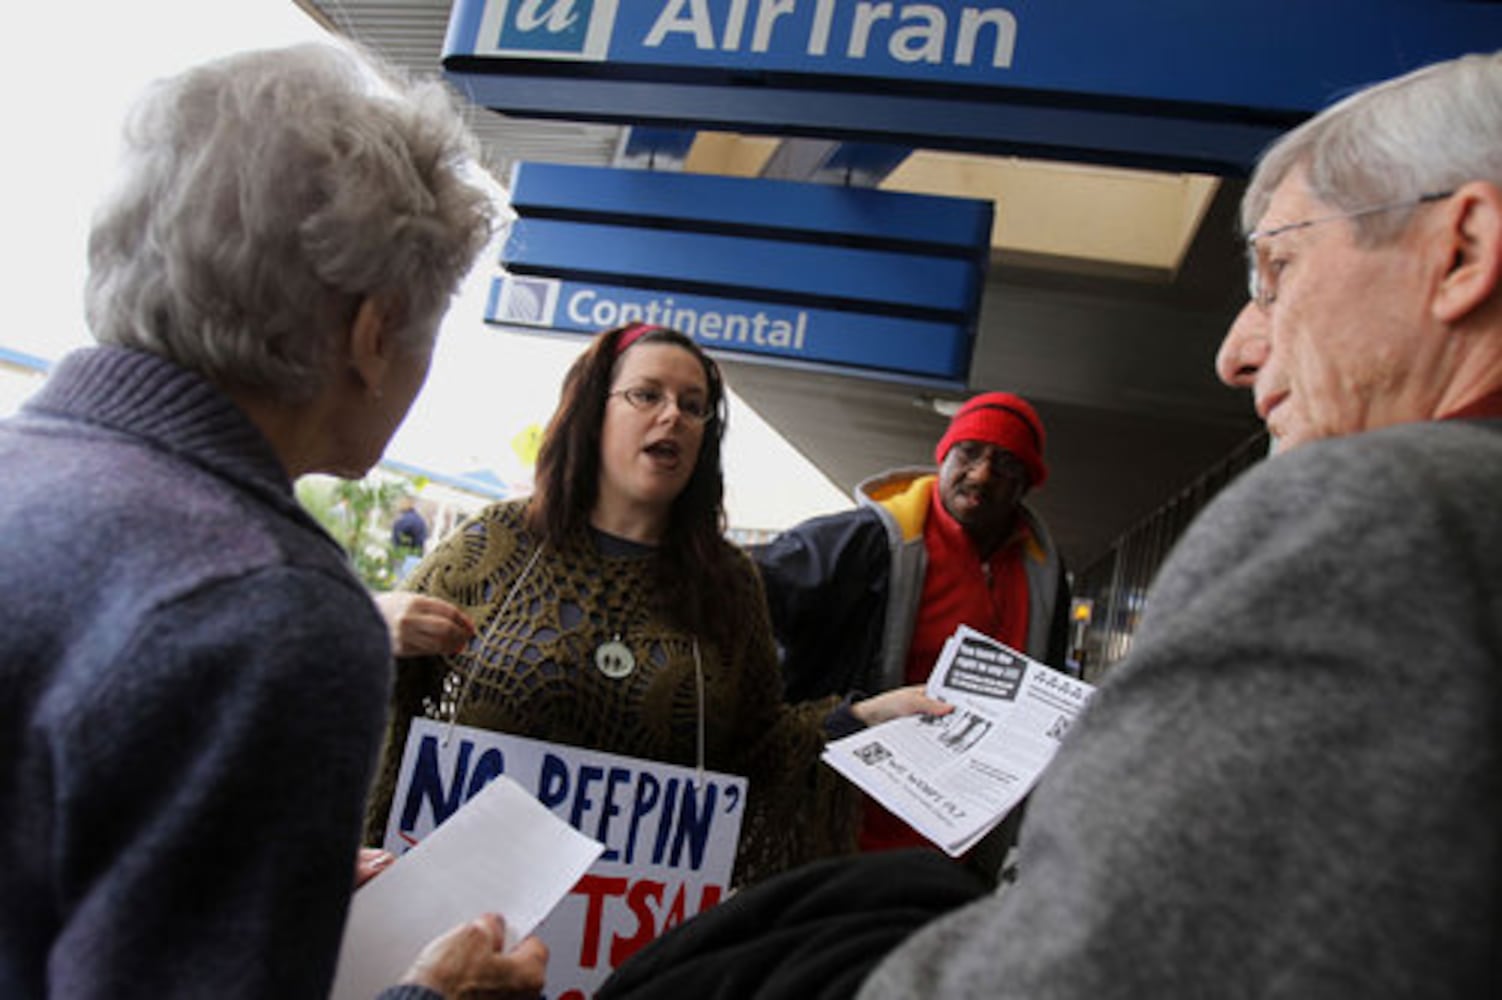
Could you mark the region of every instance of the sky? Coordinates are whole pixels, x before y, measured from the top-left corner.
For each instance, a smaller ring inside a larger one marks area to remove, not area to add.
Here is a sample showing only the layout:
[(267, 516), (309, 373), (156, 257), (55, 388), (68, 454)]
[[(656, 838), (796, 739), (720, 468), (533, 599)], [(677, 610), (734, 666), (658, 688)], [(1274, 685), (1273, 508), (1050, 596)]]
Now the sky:
[(148, 82), (209, 58), (239, 49), (288, 44), (323, 36), (318, 27), (289, 0), (83, 0), (77, 3), (29, 2), (10, 12), (0, 60), (0, 89), (8, 151), (0, 161), (0, 191), (6, 203), (5, 298), (9, 320), (0, 331), (0, 344), (49, 359), (89, 342), (81, 307), (87, 227), (92, 208), (111, 177), (120, 125), (131, 101)]
[[(52, 361), (90, 342), (81, 305), (87, 228), (93, 205), (111, 178), (119, 128), (129, 104), (147, 83), (202, 61), (243, 49), (283, 45), (325, 37), (321, 28), (289, 0), (84, 0), (72, 3), (37, 0), (12, 11), (0, 50), (0, 107), (8, 134), (6, 155), (0, 158), (0, 196), (5, 199), (3, 253), (5, 321), (0, 327), (0, 346)], [(427, 385), (387, 452), (389, 458), (449, 475), (488, 470), (507, 482), (525, 481), (530, 473), (515, 443), (545, 424), (555, 405), (563, 372), (582, 347), (580, 339), (504, 332), (482, 322), (494, 256), (488, 254), (465, 283), (444, 324)], [(847, 507), (848, 499), (732, 391), (730, 427), (725, 444), (728, 513), (733, 527), (774, 531), (807, 517)], [(30, 388), (0, 379), (0, 415), (11, 411)]]

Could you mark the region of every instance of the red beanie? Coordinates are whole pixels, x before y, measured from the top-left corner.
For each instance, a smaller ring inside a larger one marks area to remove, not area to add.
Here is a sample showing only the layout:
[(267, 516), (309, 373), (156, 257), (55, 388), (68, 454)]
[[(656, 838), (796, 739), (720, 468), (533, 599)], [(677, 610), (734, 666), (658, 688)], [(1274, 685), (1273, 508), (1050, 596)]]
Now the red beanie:
[(1032, 488), (1040, 487), (1048, 477), (1043, 457), (1045, 438), (1043, 425), (1033, 407), (1019, 396), (1002, 392), (991, 392), (972, 397), (957, 412), (935, 450), (935, 461), (941, 465), (951, 446), (960, 441), (973, 440), (991, 444), (1016, 456), (1026, 467)]

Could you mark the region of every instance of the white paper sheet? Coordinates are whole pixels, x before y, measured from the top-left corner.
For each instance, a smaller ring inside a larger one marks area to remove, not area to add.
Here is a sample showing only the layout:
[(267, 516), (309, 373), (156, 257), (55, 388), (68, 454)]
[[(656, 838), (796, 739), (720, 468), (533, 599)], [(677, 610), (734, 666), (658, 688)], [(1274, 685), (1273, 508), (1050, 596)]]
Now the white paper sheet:
[(904, 821), (953, 856), (961, 856), (996, 826), (1030, 791), (1094, 689), (968, 627), (962, 625), (946, 643), (926, 686), (929, 694), (956, 706), (951, 714), (937, 718), (910, 716), (891, 720), (827, 744), (822, 759)]
[(603, 850), (603, 845), (568, 826), (508, 777), (499, 776), (388, 869), (355, 892), (345, 930), (331, 1000), (370, 1000), (382, 989), (395, 984), (426, 944), (455, 926), (487, 912), (497, 912), (505, 919), (508, 950), (533, 930), (575, 884)]

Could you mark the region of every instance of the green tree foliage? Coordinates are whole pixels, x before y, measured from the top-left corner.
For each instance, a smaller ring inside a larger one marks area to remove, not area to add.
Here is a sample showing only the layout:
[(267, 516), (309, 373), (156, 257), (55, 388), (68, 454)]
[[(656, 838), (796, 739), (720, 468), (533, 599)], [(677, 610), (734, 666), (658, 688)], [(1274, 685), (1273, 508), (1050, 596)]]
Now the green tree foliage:
[(373, 591), (389, 591), (396, 583), (402, 556), (390, 542), (390, 529), (397, 503), (402, 496), (415, 493), (422, 483), (393, 477), (385, 473), (373, 473), (358, 481), (306, 476), (297, 483), (296, 494), (300, 503), (345, 550), (357, 575)]

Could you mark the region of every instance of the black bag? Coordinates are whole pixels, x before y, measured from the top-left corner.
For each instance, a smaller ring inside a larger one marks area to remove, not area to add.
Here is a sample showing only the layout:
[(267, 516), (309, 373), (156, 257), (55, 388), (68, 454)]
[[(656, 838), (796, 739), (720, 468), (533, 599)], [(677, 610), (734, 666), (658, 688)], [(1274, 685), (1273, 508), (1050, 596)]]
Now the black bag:
[(853, 996), (875, 965), (912, 933), (930, 921), (988, 893), (987, 882), (959, 863), (928, 849), (905, 849), (815, 862), (734, 894), (731, 898), (668, 932), (621, 965), (594, 996), (598, 1000), (843, 1000)]

